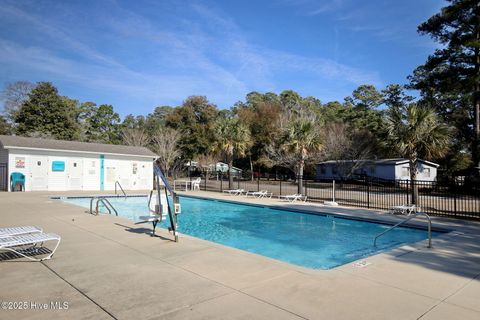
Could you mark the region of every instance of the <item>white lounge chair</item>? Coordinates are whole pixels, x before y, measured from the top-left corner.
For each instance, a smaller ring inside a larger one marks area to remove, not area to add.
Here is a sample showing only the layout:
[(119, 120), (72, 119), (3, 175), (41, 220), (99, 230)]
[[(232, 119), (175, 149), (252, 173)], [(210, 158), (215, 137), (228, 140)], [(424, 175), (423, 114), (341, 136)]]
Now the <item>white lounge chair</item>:
[(264, 198), (266, 197), (271, 198), (273, 194), (274, 193), (269, 193), (268, 190), (262, 190), (258, 191), (249, 191), (244, 194), (248, 197), (249, 196), (250, 196), (258, 198)]
[(406, 205), (392, 206), (390, 209), (390, 213), (395, 214), (401, 214), (409, 216), (410, 215), (413, 213), (416, 213), (420, 211), (420, 207), (413, 204), (404, 204)]
[(231, 195), (242, 195), (244, 193), (244, 189), (233, 189), (229, 190), (223, 190), (224, 193), (227, 193)]
[[(24, 257), (33, 261), (42, 261), (51, 258), (60, 244), (61, 237), (55, 234), (51, 233), (31, 233), (19, 235), (0, 238), (0, 251), (12, 252), (19, 255)], [(57, 242), (54, 248), (46, 257), (39, 259), (27, 255), (24, 253), (33, 253), (36, 251), (40, 253), (38, 249), (37, 245), (43, 245), (43, 243), (49, 241), (57, 241)]]
[(41, 233), (42, 229), (38, 227), (32, 226), (20, 226), (16, 227), (0, 228), (0, 238), (14, 236), (23, 234), (36, 233)]
[(307, 196), (303, 196), (302, 194), (293, 194), (291, 195), (279, 196), (279, 199), (283, 199), (288, 201), (290, 202), (294, 202), (298, 200), (300, 200), (304, 202), (306, 202), (307, 198)]

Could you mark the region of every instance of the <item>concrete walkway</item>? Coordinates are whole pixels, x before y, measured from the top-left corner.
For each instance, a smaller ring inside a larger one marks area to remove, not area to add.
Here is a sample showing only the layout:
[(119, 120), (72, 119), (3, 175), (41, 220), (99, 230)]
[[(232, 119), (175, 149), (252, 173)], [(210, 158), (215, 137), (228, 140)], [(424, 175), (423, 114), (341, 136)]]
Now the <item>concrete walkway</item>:
[[(182, 236), (179, 243), (174, 243), (166, 230), (159, 230), (160, 237), (153, 238), (148, 235), (150, 228), (146, 225), (135, 225), (129, 220), (112, 216), (91, 216), (82, 208), (49, 199), (54, 193), (0, 193), (0, 226), (37, 225), (62, 236), (62, 242), (53, 259), (42, 263), (28, 262), (23, 259), (0, 261), (0, 319), (270, 319), (480, 319), (480, 223), (435, 218), (434, 225), (457, 231), (434, 238), (434, 249), (427, 249), (424, 241), (365, 259), (367, 266), (359, 267), (352, 263), (330, 270), (321, 271), (298, 267), (260, 256), (187, 236)], [(262, 200), (261, 203), (393, 221), (398, 218), (361, 209), (329, 208), (302, 203), (293, 205), (275, 200)], [(215, 193), (196, 192), (195, 195), (260, 203), (254, 199), (236, 198)], [(18, 301), (25, 310), (6, 310), (5, 307), (19, 308)]]

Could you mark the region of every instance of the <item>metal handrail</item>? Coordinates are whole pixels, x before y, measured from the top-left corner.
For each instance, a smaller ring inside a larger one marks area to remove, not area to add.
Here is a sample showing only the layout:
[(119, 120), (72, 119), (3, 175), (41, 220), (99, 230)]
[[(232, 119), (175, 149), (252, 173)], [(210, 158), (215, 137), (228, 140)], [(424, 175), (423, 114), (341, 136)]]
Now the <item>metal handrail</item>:
[(150, 206), (152, 197), (154, 190), (151, 190), (150, 192), (147, 206), (150, 211)]
[(374, 240), (374, 246), (376, 246), (377, 239), (390, 231), (414, 218), (419, 214), (422, 214), (427, 218), (428, 222), (428, 244), (427, 248), (431, 248), (432, 244), (431, 225), (432, 225), (430, 216), (429, 215), (423, 212), (415, 212), (414, 214), (407, 217), (407, 219), (403, 220), (386, 230), (376, 236)]
[(94, 214), (93, 209), (93, 202), (96, 198), (95, 214), (98, 215), (99, 213), (99, 209), (98, 211), (99, 205), (100, 201), (108, 211), (109, 214), (112, 214), (112, 209), (116, 215), (117, 216), (118, 216), (118, 212), (110, 202), (109, 200), (104, 197), (92, 197), (90, 201), (90, 214)]
[(126, 199), (127, 197), (127, 195), (120, 183), (121, 182), (117, 181), (115, 183), (115, 195), (118, 196), (117, 191), (117, 186), (119, 187), (123, 194)]
[(116, 216), (118, 216), (118, 212), (117, 211), (113, 206), (108, 199), (101, 197), (102, 198), (98, 198), (96, 205), (96, 210), (98, 215), (98, 206), (100, 202), (106, 207), (109, 212), (110, 215), (111, 213), (111, 209), (110, 211), (109, 207), (115, 212)]

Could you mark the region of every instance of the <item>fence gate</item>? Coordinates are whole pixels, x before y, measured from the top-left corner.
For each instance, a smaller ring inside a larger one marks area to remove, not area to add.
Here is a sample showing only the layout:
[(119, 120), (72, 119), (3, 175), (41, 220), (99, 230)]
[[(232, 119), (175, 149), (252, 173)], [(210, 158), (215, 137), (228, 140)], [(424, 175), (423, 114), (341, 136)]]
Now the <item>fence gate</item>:
[(0, 163), (0, 191), (8, 191), (8, 176), (7, 163)]

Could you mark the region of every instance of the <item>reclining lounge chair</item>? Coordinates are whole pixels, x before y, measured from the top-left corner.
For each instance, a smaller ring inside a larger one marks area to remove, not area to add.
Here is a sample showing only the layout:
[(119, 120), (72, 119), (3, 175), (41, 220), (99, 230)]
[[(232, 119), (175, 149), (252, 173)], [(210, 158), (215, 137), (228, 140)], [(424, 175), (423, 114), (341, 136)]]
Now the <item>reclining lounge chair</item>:
[(224, 193), (227, 193), (231, 195), (242, 195), (244, 191), (244, 189), (233, 189), (229, 190), (223, 190)]
[(304, 202), (306, 202), (307, 198), (307, 196), (304, 196), (300, 194), (293, 194), (291, 195), (279, 196), (279, 199), (283, 199), (288, 201), (290, 202), (294, 202), (298, 200), (300, 200)]
[(19, 227), (14, 227), (0, 228), (0, 238), (19, 235), (33, 233), (40, 233), (44, 231), (41, 228), (33, 226), (17, 226)]
[(273, 194), (274, 193), (269, 193), (268, 190), (262, 190), (258, 191), (249, 191), (244, 194), (248, 197), (251, 196), (255, 198), (271, 198)]
[[(60, 244), (61, 237), (55, 234), (51, 233), (29, 233), (20, 235), (1, 237), (0, 240), (0, 251), (12, 252), (33, 261), (42, 261), (51, 258)], [(36, 245), (43, 245), (43, 243), (49, 241), (57, 241), (55, 246), (46, 257), (39, 259), (26, 255), (32, 253), (39, 253), (39, 247)]]
[(400, 205), (391, 207), (390, 209), (390, 213), (395, 214), (401, 214), (409, 216), (410, 215), (413, 213), (418, 213), (416, 212), (420, 211), (420, 207), (413, 204), (406, 204), (404, 205)]

